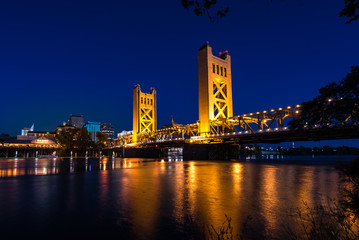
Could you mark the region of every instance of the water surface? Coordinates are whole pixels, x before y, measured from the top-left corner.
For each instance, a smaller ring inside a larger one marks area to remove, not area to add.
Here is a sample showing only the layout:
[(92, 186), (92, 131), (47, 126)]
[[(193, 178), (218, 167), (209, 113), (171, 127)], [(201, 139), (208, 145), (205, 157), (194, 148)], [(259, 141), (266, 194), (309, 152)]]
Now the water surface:
[(200, 227), (210, 223), (217, 228), (225, 219), (225, 214), (231, 218), (235, 232), (247, 221), (251, 239), (281, 239), (284, 235), (283, 225), (292, 220), (288, 215), (296, 209), (303, 209), (303, 201), (312, 206), (320, 203), (323, 198), (340, 199), (340, 177), (333, 165), (324, 164), (295, 164), (291, 162), (279, 162), (199, 161), (183, 161), (177, 158), (170, 159), (119, 159), (105, 158), (101, 159), (0, 159), (0, 227), (2, 236), (22, 237), (53, 238), (103, 237), (117, 239), (187, 239), (195, 234)]

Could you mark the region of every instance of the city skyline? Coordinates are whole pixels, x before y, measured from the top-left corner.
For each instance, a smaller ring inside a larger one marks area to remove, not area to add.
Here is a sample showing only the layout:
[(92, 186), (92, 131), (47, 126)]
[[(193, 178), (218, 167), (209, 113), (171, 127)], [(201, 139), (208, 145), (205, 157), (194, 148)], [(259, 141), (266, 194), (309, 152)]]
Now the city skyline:
[[(341, 80), (358, 61), (359, 51), (353, 47), (359, 34), (355, 30), (359, 23), (344, 24), (345, 20), (338, 17), (342, 4), (331, 0), (324, 8), (318, 3), (295, 3), (289, 2), (267, 3), (234, 3), (228, 16), (217, 23), (209, 24), (208, 19), (196, 17), (182, 8), (180, 3), (167, 3), (173, 17), (155, 4), (147, 6), (147, 10), (119, 14), (116, 10), (136, 10), (131, 3), (100, 6), (93, 2), (81, 7), (78, 2), (66, 9), (67, 3), (57, 6), (50, 4), (15, 7), (11, 2), (5, 4), (0, 22), (4, 27), (6, 37), (1, 40), (3, 51), (1, 78), (5, 90), (1, 98), (4, 103), (4, 111), (10, 113), (11, 117), (1, 120), (1, 132), (15, 135), (23, 128), (35, 122), (38, 129), (51, 131), (70, 114), (83, 115), (90, 121), (111, 122), (117, 131), (132, 130), (132, 92), (134, 84), (140, 84), (145, 93), (153, 86), (158, 93), (158, 127), (170, 123), (172, 115), (175, 122), (183, 124), (198, 121), (198, 87), (197, 50), (208, 40), (212, 46), (214, 55), (227, 49), (232, 57), (233, 87), (233, 113), (236, 115), (296, 104), (309, 100), (316, 96), (319, 88), (331, 82)], [(268, 17), (268, 22), (255, 20), (254, 11)], [(319, 19), (315, 12), (320, 10), (322, 14)], [(139, 21), (141, 13), (146, 21)], [(130, 21), (125, 25), (121, 24), (122, 20)], [(26, 36), (28, 40), (22, 40), (21, 36)]]

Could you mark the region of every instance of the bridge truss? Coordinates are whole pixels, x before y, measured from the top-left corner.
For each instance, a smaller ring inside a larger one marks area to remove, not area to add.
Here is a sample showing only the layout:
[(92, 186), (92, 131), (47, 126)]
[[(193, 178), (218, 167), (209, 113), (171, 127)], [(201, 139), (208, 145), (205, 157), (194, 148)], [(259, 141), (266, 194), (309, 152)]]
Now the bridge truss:
[(223, 137), (240, 138), (244, 135), (251, 135), (265, 133), (286, 131), (287, 129), (286, 125), (289, 120), (297, 117), (300, 111), (300, 104), (283, 108), (273, 109), (259, 112), (240, 115), (227, 118), (222, 118), (210, 121), (210, 133), (203, 135), (199, 135), (199, 122), (185, 125), (177, 124), (172, 124), (167, 127), (159, 129), (155, 131), (148, 131), (137, 134), (137, 143), (134, 143), (132, 135), (127, 136), (115, 139), (115, 146), (136, 146), (136, 147), (165, 142), (183, 142), (200, 143), (212, 141), (217, 142), (223, 142), (225, 138)]

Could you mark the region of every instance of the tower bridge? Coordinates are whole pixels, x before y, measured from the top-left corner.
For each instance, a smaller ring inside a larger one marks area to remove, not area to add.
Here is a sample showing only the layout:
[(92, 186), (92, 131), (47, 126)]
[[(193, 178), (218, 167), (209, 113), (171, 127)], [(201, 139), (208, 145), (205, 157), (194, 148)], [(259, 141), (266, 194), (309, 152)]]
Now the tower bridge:
[[(227, 50), (215, 57), (212, 53), (212, 49), (208, 43), (201, 47), (198, 52), (199, 111), (199, 120), (194, 123), (185, 125), (173, 123), (157, 130), (157, 112), (156, 91), (152, 88), (149, 93), (142, 93), (139, 85), (134, 86), (133, 103), (133, 134), (115, 139), (115, 149), (121, 148), (124, 156), (124, 149), (133, 149), (154, 148), (158, 150), (171, 147), (181, 147), (186, 146), (190, 149), (194, 149), (193, 145), (211, 145), (216, 144), (221, 147), (216, 149), (232, 149), (228, 145), (236, 145), (246, 143), (276, 142), (331, 139), (340, 138), (359, 138), (359, 133), (344, 129), (333, 131), (318, 129), (309, 129), (302, 133), (288, 130), (287, 123), (292, 119), (297, 117), (300, 112), (300, 105), (296, 105), (239, 115), (233, 115), (232, 87), (231, 58)], [(202, 151), (210, 151), (208, 147), (202, 147)], [(142, 153), (140, 156), (148, 155), (148, 151)], [(194, 158), (193, 154), (189, 157)], [(225, 148), (223, 144), (227, 144)]]

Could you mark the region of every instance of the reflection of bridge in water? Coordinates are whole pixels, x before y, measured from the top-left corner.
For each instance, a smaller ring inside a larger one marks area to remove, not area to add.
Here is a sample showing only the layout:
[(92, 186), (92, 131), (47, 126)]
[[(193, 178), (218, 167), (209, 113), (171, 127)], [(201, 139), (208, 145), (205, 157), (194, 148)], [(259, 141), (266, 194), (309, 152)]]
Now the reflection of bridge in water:
[[(258, 112), (233, 116), (231, 65), (230, 56), (227, 51), (217, 57), (213, 55), (211, 48), (208, 43), (199, 49), (198, 56), (199, 80), (199, 119), (196, 123), (184, 125), (173, 123), (157, 130), (157, 119), (156, 92), (153, 88), (149, 93), (142, 93), (138, 84), (134, 88), (133, 111), (133, 130), (132, 134), (115, 139), (115, 149), (121, 149), (121, 155), (139, 157), (148, 157), (169, 152), (173, 149), (181, 148), (186, 156), (186, 149), (193, 149), (189, 152), (206, 152), (202, 157), (206, 158), (208, 152), (214, 151), (214, 155), (218, 156), (218, 152), (227, 152), (225, 157), (237, 151), (240, 144), (251, 143), (276, 143), (288, 141), (299, 141), (332, 139), (355, 138), (359, 137), (359, 133), (350, 129), (306, 129), (301, 132), (290, 131), (287, 126), (290, 120), (297, 117), (300, 111), (300, 105), (289, 106)], [(190, 158), (197, 158), (190, 153)]]

